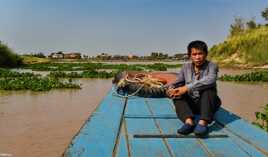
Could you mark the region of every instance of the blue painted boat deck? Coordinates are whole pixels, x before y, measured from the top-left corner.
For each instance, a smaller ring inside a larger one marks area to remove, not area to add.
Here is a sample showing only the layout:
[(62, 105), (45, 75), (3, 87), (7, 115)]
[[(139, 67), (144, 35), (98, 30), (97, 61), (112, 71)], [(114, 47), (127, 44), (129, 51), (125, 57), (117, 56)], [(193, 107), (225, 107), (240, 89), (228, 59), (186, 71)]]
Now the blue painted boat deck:
[[(216, 121), (210, 127), (210, 137), (206, 138), (197, 138), (192, 135), (181, 137), (176, 135), (176, 130), (182, 125), (181, 121), (177, 119), (173, 104), (171, 100), (166, 98), (149, 98), (133, 97), (126, 99), (114, 96), (111, 90), (92, 115), (85, 123), (77, 134), (72, 140), (70, 144), (64, 153), (64, 157), (177, 157), (219, 157), (249, 157), (247, 156), (261, 157), (268, 156), (268, 134), (262, 130), (256, 127), (237, 116), (221, 108), (215, 115)], [(161, 135), (166, 136), (166, 138), (160, 138)], [(155, 135), (155, 137), (149, 137), (147, 136)]]

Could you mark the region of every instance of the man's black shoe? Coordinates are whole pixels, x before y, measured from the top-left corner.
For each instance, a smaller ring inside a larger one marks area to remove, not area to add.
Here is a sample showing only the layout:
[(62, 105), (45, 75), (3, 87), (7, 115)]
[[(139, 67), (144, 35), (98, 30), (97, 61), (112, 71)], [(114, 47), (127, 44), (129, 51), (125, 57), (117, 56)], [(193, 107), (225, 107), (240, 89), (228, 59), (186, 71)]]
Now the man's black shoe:
[(204, 126), (199, 124), (195, 127), (194, 131), (195, 135), (199, 137), (204, 137), (208, 135), (209, 130), (207, 125)]
[(177, 133), (185, 135), (192, 133), (194, 131), (195, 125), (192, 125), (185, 123), (182, 127), (177, 130)]

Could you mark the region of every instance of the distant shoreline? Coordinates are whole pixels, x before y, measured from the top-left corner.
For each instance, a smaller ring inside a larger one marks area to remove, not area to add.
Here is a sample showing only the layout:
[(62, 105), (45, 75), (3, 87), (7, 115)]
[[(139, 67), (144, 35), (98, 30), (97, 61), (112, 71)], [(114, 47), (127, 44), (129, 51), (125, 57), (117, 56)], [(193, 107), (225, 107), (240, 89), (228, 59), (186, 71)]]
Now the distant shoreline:
[[(26, 58), (28, 59), (26, 63), (25, 61), (24, 64), (34, 64), (53, 63), (95, 63), (114, 64), (152, 64), (156, 63), (171, 64), (183, 64), (188, 62), (191, 60), (174, 60), (170, 59), (154, 60), (141, 60), (137, 59), (125, 60), (110, 60), (90, 59), (52, 59), (44, 58), (44, 59), (33, 57), (35, 58)], [(268, 69), (268, 64), (261, 65), (241, 64), (228, 64), (215, 61), (214, 62), (218, 64), (220, 68), (233, 69)]]

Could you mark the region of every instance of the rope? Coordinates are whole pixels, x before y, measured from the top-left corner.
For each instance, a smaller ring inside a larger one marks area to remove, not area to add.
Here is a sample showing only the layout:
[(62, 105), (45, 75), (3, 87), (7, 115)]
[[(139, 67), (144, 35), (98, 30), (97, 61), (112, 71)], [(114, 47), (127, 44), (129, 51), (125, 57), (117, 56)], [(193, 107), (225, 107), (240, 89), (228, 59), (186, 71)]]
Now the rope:
[(131, 79), (130, 79), (128, 74), (126, 74), (126, 76), (119, 81), (117, 85), (119, 87), (123, 87), (128, 83), (133, 83), (140, 84), (140, 86), (136, 91), (132, 93), (127, 95), (128, 96), (122, 95), (117, 93), (115, 89), (113, 92), (113, 95), (123, 98), (128, 98), (136, 95), (143, 87), (147, 86), (151, 88), (153, 87), (158, 88), (164, 87), (163, 86), (164, 84), (157, 79), (152, 77), (151, 75), (147, 74), (135, 74), (133, 78)]
[(135, 96), (144, 86), (140, 86), (137, 90), (129, 95), (129, 93), (127, 96), (119, 94), (118, 94), (114, 88), (112, 88), (113, 92), (113, 94), (111, 95), (116, 96), (122, 98), (127, 98)]
[[(130, 83), (134, 83), (145, 84), (143, 85), (151, 87), (155, 87), (159, 88), (163, 86), (163, 83), (161, 82), (157, 79), (152, 77), (151, 75), (147, 74), (135, 74), (133, 79), (131, 79), (133, 80), (129, 79), (129, 75), (126, 75), (124, 79), (122, 79), (122, 81)], [(120, 85), (121, 84), (117, 85), (120, 86)]]

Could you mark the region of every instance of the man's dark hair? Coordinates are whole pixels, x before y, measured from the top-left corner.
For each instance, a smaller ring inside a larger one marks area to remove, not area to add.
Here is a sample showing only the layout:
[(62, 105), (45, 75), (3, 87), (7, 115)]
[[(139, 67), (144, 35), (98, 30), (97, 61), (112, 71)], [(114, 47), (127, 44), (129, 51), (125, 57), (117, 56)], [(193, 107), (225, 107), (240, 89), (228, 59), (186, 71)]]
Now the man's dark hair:
[(191, 53), (191, 49), (193, 48), (203, 51), (207, 56), (208, 52), (208, 48), (206, 43), (202, 41), (198, 40), (197, 40), (190, 42), (187, 48), (188, 53), (187, 51), (187, 53), (190, 58)]

